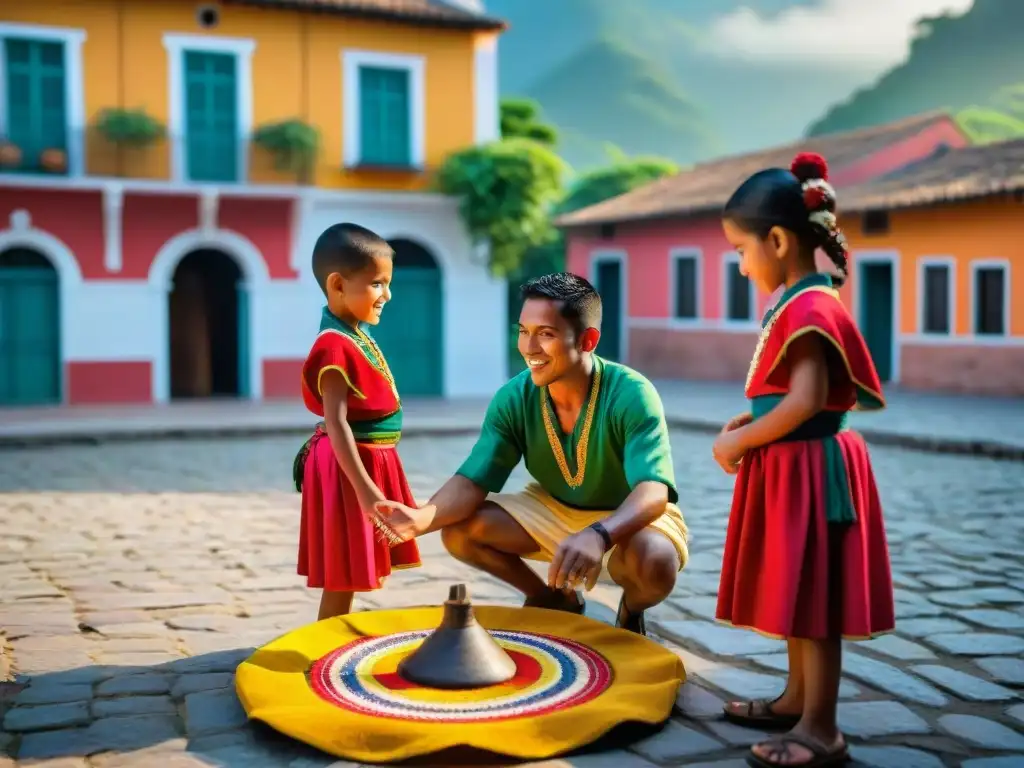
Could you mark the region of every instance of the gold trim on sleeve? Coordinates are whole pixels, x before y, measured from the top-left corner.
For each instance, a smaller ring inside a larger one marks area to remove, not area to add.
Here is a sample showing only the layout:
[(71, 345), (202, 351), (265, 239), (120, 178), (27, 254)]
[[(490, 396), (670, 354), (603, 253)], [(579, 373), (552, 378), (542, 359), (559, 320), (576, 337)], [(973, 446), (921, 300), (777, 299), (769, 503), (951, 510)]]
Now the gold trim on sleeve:
[(318, 374), (317, 381), (317, 389), (320, 397), (323, 398), (322, 378), (326, 372), (333, 370), (340, 372), (344, 378), (349, 388), (357, 398), (365, 400), (366, 396), (357, 388), (353, 384), (347, 372), (341, 366), (335, 365), (328, 365), (321, 368)]

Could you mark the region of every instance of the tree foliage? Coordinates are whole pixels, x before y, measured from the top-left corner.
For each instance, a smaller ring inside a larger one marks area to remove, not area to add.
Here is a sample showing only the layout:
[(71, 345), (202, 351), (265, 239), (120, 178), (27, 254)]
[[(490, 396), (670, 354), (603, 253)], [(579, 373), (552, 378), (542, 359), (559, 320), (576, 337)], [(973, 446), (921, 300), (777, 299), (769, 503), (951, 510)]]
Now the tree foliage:
[(437, 186), (444, 193), (459, 198), (461, 217), (471, 236), (477, 243), (490, 243), (490, 268), (496, 276), (506, 276), (517, 271), (529, 249), (552, 241), (555, 236), (549, 217), (551, 208), (561, 196), (566, 165), (549, 147), (530, 139), (512, 138), (466, 149), (449, 156), (438, 173)]
[(521, 98), (506, 98), (500, 102), (500, 129), (502, 138), (519, 138), (532, 140), (550, 147), (555, 147), (558, 143), (558, 133), (555, 127), (542, 121), (540, 114), (540, 108), (537, 102), (529, 99)]
[(961, 111), (956, 116), (957, 123), (964, 133), (973, 144), (984, 144), (1014, 139), (1024, 137), (1024, 119), (993, 109), (973, 107)]
[(581, 175), (573, 184), (568, 193), (556, 207), (555, 214), (562, 215), (618, 196), (667, 175), (672, 175), (678, 172), (678, 166), (673, 161), (657, 157), (638, 157), (634, 158), (624, 158), (609, 166)]

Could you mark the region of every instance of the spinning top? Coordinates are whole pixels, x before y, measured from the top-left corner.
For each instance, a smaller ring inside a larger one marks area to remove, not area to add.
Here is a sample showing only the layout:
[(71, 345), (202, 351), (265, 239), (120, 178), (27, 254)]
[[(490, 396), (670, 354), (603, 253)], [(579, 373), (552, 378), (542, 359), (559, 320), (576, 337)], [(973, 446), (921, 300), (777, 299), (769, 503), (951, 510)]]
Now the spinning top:
[(428, 687), (444, 689), (464, 689), (479, 688), (506, 682), (516, 674), (516, 666), (513, 660), (475, 619), (465, 584), (450, 587), (449, 597), (444, 606), (444, 614), (440, 626), (422, 642), (419, 648), (400, 662), (397, 670), (399, 675), (415, 683)]

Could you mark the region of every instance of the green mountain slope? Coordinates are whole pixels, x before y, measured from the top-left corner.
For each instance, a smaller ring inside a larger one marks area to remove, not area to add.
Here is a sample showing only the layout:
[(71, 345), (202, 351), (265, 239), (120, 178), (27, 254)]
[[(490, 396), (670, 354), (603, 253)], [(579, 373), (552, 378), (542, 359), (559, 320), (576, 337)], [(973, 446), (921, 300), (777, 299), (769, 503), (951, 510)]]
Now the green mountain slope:
[[(810, 136), (879, 124), (933, 109), (963, 110), (976, 107), (1004, 110), (994, 102), (1000, 89), (1024, 81), (1024, 0), (975, 0), (974, 5), (961, 16), (946, 15), (920, 21), (919, 31), (906, 61), (888, 72), (872, 85), (856, 92), (847, 100), (832, 107), (807, 130)], [(998, 115), (990, 115), (985, 122), (998, 132)], [(980, 122), (976, 112), (964, 116), (974, 123)]]
[(560, 135), (559, 152), (578, 170), (609, 163), (608, 143), (630, 154), (651, 154), (664, 156), (682, 163), (688, 163), (725, 151), (705, 111), (688, 97), (671, 75), (621, 41), (602, 38), (584, 48), (531, 87), (526, 94), (543, 105), (544, 116), (558, 127)]

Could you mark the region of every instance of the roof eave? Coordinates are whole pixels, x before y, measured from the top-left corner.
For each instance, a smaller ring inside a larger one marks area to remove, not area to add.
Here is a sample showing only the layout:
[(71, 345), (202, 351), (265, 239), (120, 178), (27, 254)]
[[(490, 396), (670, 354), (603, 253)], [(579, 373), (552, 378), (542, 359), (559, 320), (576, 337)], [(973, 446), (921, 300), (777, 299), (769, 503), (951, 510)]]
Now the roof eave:
[(272, 9), (280, 9), (353, 18), (382, 21), (418, 27), (444, 29), (460, 29), (477, 31), (502, 32), (508, 30), (508, 23), (503, 20), (482, 16), (451, 17), (421, 16), (398, 13), (384, 9), (356, 8), (323, 4), (312, 4), (298, 0), (224, 0), (228, 4), (240, 5)]

